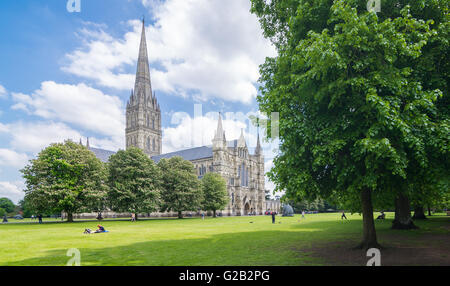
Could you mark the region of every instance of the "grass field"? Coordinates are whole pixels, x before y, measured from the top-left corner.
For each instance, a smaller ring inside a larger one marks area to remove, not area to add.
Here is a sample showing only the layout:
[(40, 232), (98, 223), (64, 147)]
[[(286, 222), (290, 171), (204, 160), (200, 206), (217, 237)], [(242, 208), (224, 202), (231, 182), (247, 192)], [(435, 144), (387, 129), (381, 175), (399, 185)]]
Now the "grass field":
[[(366, 259), (362, 251), (350, 250), (361, 238), (362, 223), (360, 214), (348, 215), (348, 221), (340, 221), (340, 214), (313, 214), (301, 220), (301, 215), (286, 218), (278, 216), (276, 224), (272, 224), (270, 216), (207, 218), (203, 220), (198, 218), (184, 219), (154, 219), (135, 222), (123, 221), (106, 221), (102, 222), (109, 233), (86, 235), (82, 234), (85, 228), (95, 229), (96, 221), (65, 223), (26, 224), (24, 223), (0, 225), (0, 265), (65, 265), (70, 258), (66, 254), (68, 249), (75, 248), (79, 249), (81, 254), (81, 265), (174, 265), (179, 266), (208, 265), (253, 265), (257, 266), (270, 265), (362, 265)], [(400, 261), (396, 264), (410, 264), (412, 260), (408, 252), (399, 255), (404, 247), (422, 257), (428, 255), (425, 265), (450, 265), (450, 218), (443, 215), (437, 215), (428, 220), (415, 222), (421, 229), (408, 231), (395, 231), (390, 229), (393, 214), (387, 213), (387, 221), (375, 221), (380, 243), (386, 246), (386, 254), (390, 251), (394, 259), (404, 255), (405, 263)], [(417, 249), (427, 249), (427, 254), (420, 254)]]

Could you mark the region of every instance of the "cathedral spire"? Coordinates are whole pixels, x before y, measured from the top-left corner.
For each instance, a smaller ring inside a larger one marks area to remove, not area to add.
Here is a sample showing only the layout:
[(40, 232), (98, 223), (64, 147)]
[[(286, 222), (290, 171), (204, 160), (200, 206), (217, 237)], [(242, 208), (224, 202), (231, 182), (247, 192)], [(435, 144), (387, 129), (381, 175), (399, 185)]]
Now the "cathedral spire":
[(90, 147), (89, 140), (89, 137), (87, 137), (87, 141), (86, 146), (89, 150)]
[(142, 20), (142, 25), (141, 40), (140, 44), (138, 61), (137, 66), (136, 78), (134, 92), (135, 97), (139, 103), (143, 103), (147, 98), (151, 98), (152, 92), (151, 82), (149, 65), (146, 39), (145, 30), (145, 22), (146, 21)]
[(259, 155), (261, 152), (260, 138), (259, 133), (259, 129), (258, 127), (257, 140), (257, 145), (255, 150), (255, 154)]
[(241, 134), (239, 138), (237, 143), (237, 147), (241, 148), (245, 148), (246, 147), (246, 143), (244, 135), (244, 130), (245, 129), (241, 128)]
[(145, 29), (145, 22), (142, 18), (142, 25), (141, 38), (138, 57), (135, 84), (134, 90), (132, 90), (131, 95), (126, 107), (126, 127), (125, 131), (126, 141), (126, 148), (132, 147), (136, 147), (140, 149), (150, 156), (160, 155), (162, 151), (162, 139), (161, 116), (161, 112), (154, 93), (152, 91), (148, 54)]
[(219, 114), (218, 125), (215, 136), (215, 139), (220, 140), (224, 140), (225, 138), (225, 134), (223, 128), (222, 121), (222, 117), (220, 112)]
[(219, 115), (218, 124), (217, 128), (216, 133), (212, 141), (213, 141), (213, 146), (216, 148), (225, 148), (226, 144), (225, 131), (224, 133), (222, 122), (222, 117), (220, 112)]

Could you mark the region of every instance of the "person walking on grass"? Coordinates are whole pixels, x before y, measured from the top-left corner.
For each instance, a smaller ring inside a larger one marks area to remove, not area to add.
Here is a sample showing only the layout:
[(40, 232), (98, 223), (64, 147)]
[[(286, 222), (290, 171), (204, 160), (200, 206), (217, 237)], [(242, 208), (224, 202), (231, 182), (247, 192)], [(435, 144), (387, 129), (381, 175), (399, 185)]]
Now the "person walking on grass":
[(272, 223), (275, 224), (275, 216), (276, 214), (273, 210), (271, 213), (272, 219)]
[(39, 213), (38, 218), (39, 224), (42, 224), (42, 215), (40, 214)]
[(346, 221), (347, 219), (347, 218), (345, 214), (345, 211), (342, 211), (341, 220), (345, 218)]
[(202, 220), (206, 219), (205, 218), (205, 215), (203, 211), (201, 214)]
[(135, 213), (132, 213), (131, 216), (131, 221), (134, 222), (136, 221), (136, 218)]
[(305, 218), (305, 211), (303, 209), (302, 214), (302, 218)]

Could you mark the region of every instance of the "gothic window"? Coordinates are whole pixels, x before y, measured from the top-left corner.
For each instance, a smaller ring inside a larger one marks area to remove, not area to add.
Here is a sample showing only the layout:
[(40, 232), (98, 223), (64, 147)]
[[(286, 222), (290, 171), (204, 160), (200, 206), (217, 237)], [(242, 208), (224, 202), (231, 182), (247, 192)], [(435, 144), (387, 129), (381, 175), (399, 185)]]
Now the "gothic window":
[(213, 165), (210, 165), (209, 170), (211, 172), (213, 172), (214, 168), (213, 169)]
[(150, 150), (151, 146), (149, 145), (151, 145), (150, 141), (150, 137), (147, 137), (147, 149)]
[(234, 193), (232, 193), (232, 205), (234, 205)]
[(248, 188), (249, 184), (249, 168), (247, 168), (246, 173), (246, 185)]
[(155, 143), (155, 139), (153, 139), (152, 148), (153, 146), (153, 151), (157, 150), (156, 149)]
[(203, 174), (206, 174), (206, 167), (203, 166)]
[(155, 129), (155, 119), (152, 119), (152, 128)]
[(241, 186), (245, 186), (245, 166), (243, 162), (240, 168), (241, 185)]
[(150, 124), (149, 116), (147, 113), (147, 118), (146, 122), (148, 124), (146, 124), (148, 128)]

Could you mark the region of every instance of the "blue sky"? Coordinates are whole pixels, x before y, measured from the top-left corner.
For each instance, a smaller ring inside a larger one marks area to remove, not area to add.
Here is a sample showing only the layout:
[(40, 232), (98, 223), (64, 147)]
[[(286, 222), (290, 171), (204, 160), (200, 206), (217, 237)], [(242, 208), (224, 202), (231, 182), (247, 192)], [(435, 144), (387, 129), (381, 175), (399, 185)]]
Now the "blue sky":
[[(228, 140), (237, 138), (243, 128), (251, 148), (255, 143), (255, 129), (249, 126), (247, 114), (258, 111), (256, 100), (258, 84), (258, 66), (264, 62), (265, 57), (275, 55), (275, 50), (263, 37), (256, 17), (249, 13), (249, 0), (80, 0), (81, 12), (69, 13), (66, 0), (0, 1), (0, 142), (0, 197), (6, 196), (16, 202), (23, 197), (23, 182), (19, 170), (44, 147), (53, 142), (61, 142), (67, 139), (78, 140), (89, 138), (92, 146), (115, 151), (124, 147), (124, 108), (133, 87), (139, 43), (141, 20), (145, 16), (152, 83), (162, 110), (163, 140), (163, 152), (210, 144), (215, 128), (218, 111), (225, 114), (224, 126)], [(267, 144), (265, 148), (267, 171), (271, 167), (274, 146)], [(194, 117), (194, 107), (201, 104), (202, 114)], [(273, 188), (271, 182), (266, 182), (267, 188)]]

